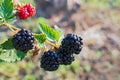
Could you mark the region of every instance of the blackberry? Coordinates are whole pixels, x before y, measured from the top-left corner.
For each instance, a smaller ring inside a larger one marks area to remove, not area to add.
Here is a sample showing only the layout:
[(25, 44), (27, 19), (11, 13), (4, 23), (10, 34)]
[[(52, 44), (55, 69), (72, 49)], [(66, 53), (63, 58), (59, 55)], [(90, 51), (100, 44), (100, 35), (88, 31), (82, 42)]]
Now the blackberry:
[(18, 12), (18, 15), (19, 19), (23, 20), (28, 18), (34, 16), (36, 12), (35, 8), (30, 4), (25, 4), (24, 6), (20, 8), (17, 12)]
[(29, 17), (30, 17), (34, 16), (36, 12), (35, 7), (34, 8), (31, 4), (27, 4), (23, 7), (26, 8), (28, 13), (29, 13)]
[(22, 7), (24, 8), (20, 8), (18, 11), (18, 15), (19, 19), (23, 20), (28, 18), (29, 17), (29, 13), (28, 13), (26, 8)]
[(61, 61), (60, 62), (62, 63), (59, 63), (65, 65), (69, 65), (74, 61), (74, 57), (72, 53), (67, 53), (69, 52), (65, 50), (67, 49), (62, 48), (58, 49), (58, 52), (57, 52)]
[(42, 68), (47, 71), (53, 71), (57, 70), (60, 64), (60, 60), (58, 55), (54, 52), (50, 50), (46, 52), (44, 52), (44, 54), (41, 59), (41, 66), (40, 64), (41, 68)]
[(22, 29), (18, 32), (18, 33), (14, 35), (12, 40), (14, 48), (17, 50), (24, 51), (22, 52), (27, 52), (29, 50), (33, 48), (34, 38), (33, 34), (28, 30)]
[(79, 54), (82, 49), (83, 41), (82, 43), (82, 38), (74, 34), (67, 34), (67, 36), (63, 39), (62, 43), (62, 47), (66, 49), (68, 52), (72, 53)]

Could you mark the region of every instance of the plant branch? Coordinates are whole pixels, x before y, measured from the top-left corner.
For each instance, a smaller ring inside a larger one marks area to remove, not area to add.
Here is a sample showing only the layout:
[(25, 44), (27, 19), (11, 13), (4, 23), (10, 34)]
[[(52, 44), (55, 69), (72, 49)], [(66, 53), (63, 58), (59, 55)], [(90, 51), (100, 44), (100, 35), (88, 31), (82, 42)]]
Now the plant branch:
[(15, 27), (12, 25), (7, 23), (3, 23), (2, 25), (7, 27), (12, 31), (16, 33), (16, 31), (20, 30), (20, 29)]

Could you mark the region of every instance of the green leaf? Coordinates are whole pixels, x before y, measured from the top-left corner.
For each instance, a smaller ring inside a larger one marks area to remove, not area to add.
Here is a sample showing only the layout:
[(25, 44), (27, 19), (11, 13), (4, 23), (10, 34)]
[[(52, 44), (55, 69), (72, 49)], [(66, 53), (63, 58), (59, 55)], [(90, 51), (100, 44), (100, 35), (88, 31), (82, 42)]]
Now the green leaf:
[(3, 21), (0, 17), (0, 26), (3, 22)]
[(63, 31), (56, 25), (54, 27), (56, 31), (58, 31), (60, 34), (59, 43), (61, 43), (61, 42), (64, 37)]
[(0, 0), (0, 8), (1, 6), (1, 5), (3, 1), (4, 0)]
[(50, 26), (43, 23), (39, 23), (39, 28), (42, 33), (46, 34), (48, 39), (52, 41), (58, 41), (60, 38), (60, 32), (50, 27)]
[(0, 17), (1, 17), (6, 21), (8, 22), (11, 21), (11, 20), (14, 16), (13, 15), (14, 6), (12, 0), (4, 0), (0, 8)]
[(35, 38), (38, 42), (40, 46), (41, 45), (46, 41), (46, 35), (44, 34), (35, 34)]
[(0, 52), (1, 52), (0, 55), (0, 60), (2, 60), (4, 62), (16, 62), (21, 61), (25, 56), (27, 54), (20, 51), (18, 51), (14, 49), (7, 50), (3, 49), (1, 49)]
[[(10, 38), (2, 44), (1, 45), (2, 49), (7, 49), (5, 50), (9, 49), (13, 49), (14, 48), (12, 42), (12, 38)], [(9, 46), (8, 47), (8, 45), (9, 45)]]
[(25, 57), (26, 53), (19, 51), (15, 49), (14, 48), (12, 44), (12, 39), (10, 38), (2, 44), (0, 46), (0, 62), (15, 62), (20, 61)]

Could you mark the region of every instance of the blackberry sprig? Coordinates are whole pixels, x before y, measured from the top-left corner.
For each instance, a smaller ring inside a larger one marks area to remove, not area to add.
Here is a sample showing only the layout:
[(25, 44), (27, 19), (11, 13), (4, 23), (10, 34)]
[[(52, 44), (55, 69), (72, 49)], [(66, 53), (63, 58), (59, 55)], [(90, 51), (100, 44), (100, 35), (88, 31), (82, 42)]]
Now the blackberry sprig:
[[(2, 20), (1, 24), (7, 27), (14, 33), (13, 37), (8, 39), (7, 41), (2, 44), (0, 44), (0, 50), (1, 54), (5, 54), (10, 57), (5, 57), (1, 60), (9, 62), (14, 62), (22, 60), (25, 56), (27, 52), (32, 53), (32, 59), (34, 59), (34, 58), (38, 53), (43, 52), (44, 54), (42, 55), (40, 60), (41, 64), (40, 63), (41, 68), (42, 68), (47, 71), (56, 71), (59, 67), (61, 65), (69, 65), (73, 62), (75, 58), (74, 59), (75, 54), (79, 54), (81, 52), (83, 43), (82, 40), (83, 39), (75, 34), (67, 34), (67, 35), (62, 41), (60, 40), (64, 37), (63, 34), (62, 30), (55, 26), (54, 29), (50, 26), (44, 23), (39, 22), (39, 28), (42, 33), (36, 34), (31, 33), (29, 30), (24, 29), (20, 29), (8, 23), (9, 22), (11, 21), (14, 15), (14, 17), (15, 17), (13, 9), (16, 9), (13, 7), (12, 0), (4, 0), (4, 3), (2, 3), (2, 11), (0, 12), (3, 12), (4, 16), (1, 16), (1, 20)], [(17, 12), (17, 16), (18, 16), (20, 20), (24, 20), (29, 18), (30, 17), (34, 16), (36, 12), (35, 8), (30, 4), (28, 4), (30, 3), (19, 6), (19, 3), (16, 7)], [(9, 7), (11, 7), (10, 9), (12, 10), (8, 11)], [(8, 4), (11, 3), (10, 5), (5, 5)], [(13, 20), (16, 19), (16, 18), (13, 19)], [(49, 47), (49, 51), (48, 49)], [(32, 51), (29, 51), (30, 50)], [(8, 53), (9, 52), (11, 53)]]

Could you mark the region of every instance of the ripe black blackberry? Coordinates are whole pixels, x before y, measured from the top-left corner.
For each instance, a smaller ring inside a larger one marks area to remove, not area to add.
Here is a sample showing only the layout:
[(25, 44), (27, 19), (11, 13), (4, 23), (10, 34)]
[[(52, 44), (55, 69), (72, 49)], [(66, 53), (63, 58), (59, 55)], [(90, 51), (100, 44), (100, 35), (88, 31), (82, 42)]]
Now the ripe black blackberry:
[(33, 34), (28, 30), (22, 29), (18, 32), (18, 33), (13, 36), (12, 43), (13, 41), (13, 46), (14, 46), (16, 50), (20, 50), (21, 51), (26, 52), (31, 49), (33, 48), (34, 38)]
[(67, 49), (61, 48), (60, 49), (59, 48), (57, 52), (61, 61), (60, 60), (60, 64), (65, 65), (69, 65), (74, 61), (74, 57), (72, 53), (70, 53), (67, 51), (65, 50)]
[(42, 68), (47, 71), (53, 71), (57, 70), (60, 64), (60, 60), (58, 55), (54, 52), (50, 50), (46, 52), (44, 52), (44, 54), (41, 59), (41, 66), (40, 64), (41, 68)]
[(62, 44), (63, 49), (64, 48), (71, 53), (79, 54), (82, 48), (83, 42), (82, 43), (82, 38), (74, 34), (67, 34), (67, 36), (63, 39)]

